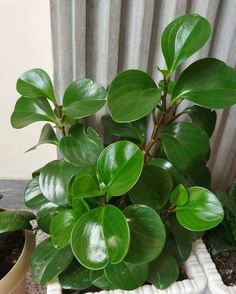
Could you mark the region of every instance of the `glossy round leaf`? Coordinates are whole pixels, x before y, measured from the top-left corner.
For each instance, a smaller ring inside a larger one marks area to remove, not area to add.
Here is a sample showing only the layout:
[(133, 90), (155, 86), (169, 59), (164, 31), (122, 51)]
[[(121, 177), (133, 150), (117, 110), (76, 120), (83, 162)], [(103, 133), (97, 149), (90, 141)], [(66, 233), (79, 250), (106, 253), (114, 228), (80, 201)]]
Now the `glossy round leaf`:
[(27, 217), (19, 213), (11, 211), (3, 211), (1, 212), (0, 213), (0, 233), (12, 232), (20, 230), (31, 230), (32, 228), (30, 223)]
[(178, 205), (180, 206), (185, 204), (188, 200), (188, 192), (184, 185), (180, 184), (172, 191), (172, 192), (171, 196), (170, 201), (172, 204)]
[(51, 162), (50, 162), (45, 166), (41, 170), (39, 178), (39, 182), (40, 188), (44, 196), (50, 201), (56, 204), (61, 205), (69, 205), (68, 193), (68, 189), (69, 183), (72, 177), (78, 172), (78, 168), (74, 166), (69, 163), (62, 160), (56, 160)]
[(176, 214), (177, 218), (181, 225), (190, 230), (197, 231), (201, 231), (210, 229), (214, 227), (219, 224), (222, 220), (224, 216), (224, 212), (221, 204), (216, 196), (210, 191), (204, 188), (195, 186), (197, 187), (192, 187), (188, 189), (189, 197), (188, 201), (185, 205), (176, 207)]
[(50, 223), (50, 229), (51, 241), (54, 247), (59, 249), (65, 247), (70, 241), (71, 233), (74, 226), (76, 222), (79, 218), (81, 215), (76, 213), (75, 211), (71, 209), (67, 209), (67, 210), (62, 211), (52, 217), (52, 219)]
[(209, 139), (207, 135), (201, 128), (194, 124), (186, 122), (179, 122), (170, 125), (163, 130), (160, 135), (163, 146), (168, 159), (171, 163), (177, 167), (180, 171), (184, 172), (184, 173), (205, 162), (206, 162), (209, 150)]
[(104, 269), (105, 273), (105, 274), (108, 279), (116, 288), (124, 290), (132, 290), (137, 288), (142, 285), (145, 281), (147, 277), (148, 271), (148, 265), (146, 264), (133, 264), (122, 261), (121, 263), (117, 264), (110, 264)]
[(69, 117), (76, 118), (80, 118), (88, 116), (96, 112), (105, 105), (106, 99), (107, 94), (105, 89), (99, 84), (89, 79), (83, 79), (72, 82), (66, 90), (64, 94), (63, 101), (63, 112)]
[(12, 114), (11, 119), (11, 123), (13, 127), (18, 129), (26, 126), (32, 123), (39, 121), (47, 121), (57, 123), (57, 119), (49, 103), (46, 98), (35, 98), (29, 99), (25, 97), (20, 97), (16, 103), (14, 111)]
[(91, 271), (90, 276), (90, 280), (94, 286), (101, 289), (110, 290), (115, 289), (115, 288), (107, 278), (105, 275), (104, 270), (97, 270), (95, 271)]
[(159, 102), (161, 98), (161, 90), (157, 88), (156, 84), (150, 76), (144, 72), (139, 70), (128, 70), (121, 73), (112, 81), (108, 91), (108, 108), (113, 120), (117, 122), (131, 122), (139, 119), (145, 116), (153, 110)]
[(201, 106), (212, 109), (228, 108), (236, 103), (236, 70), (228, 66), (223, 62), (219, 60), (211, 58), (206, 58), (197, 61), (192, 64), (184, 70), (177, 81), (173, 91), (172, 100), (183, 99), (187, 99)]
[(92, 285), (90, 281), (90, 270), (82, 266), (75, 260), (59, 275), (59, 281), (61, 286), (65, 289), (83, 290), (88, 288)]
[(195, 14), (187, 14), (177, 18), (168, 25), (163, 32), (161, 41), (162, 49), (169, 72), (172, 73), (176, 68), (179, 65), (183, 62), (189, 57), (200, 49), (206, 43), (210, 36), (211, 30), (210, 25), (207, 20), (199, 15)]
[(38, 210), (41, 206), (47, 203), (48, 203), (48, 201), (44, 196), (41, 191), (39, 185), (39, 178), (37, 175), (36, 177), (30, 180), (27, 185), (24, 193), (24, 197), (25, 205), (30, 208)]
[(165, 246), (165, 250), (173, 256), (176, 260), (179, 265), (182, 265), (189, 257), (191, 253), (192, 249), (192, 243), (186, 242), (184, 242), (184, 241), (174, 237), (175, 236), (169, 235), (167, 238)]
[(72, 252), (70, 246), (65, 247), (59, 250), (54, 248), (49, 239), (45, 240), (37, 246), (32, 255), (31, 262), (31, 270), (33, 277), (40, 285), (44, 285), (50, 281), (57, 276), (66, 269), (73, 259), (74, 257)]
[(74, 254), (81, 264), (88, 268), (96, 270), (104, 268), (109, 263), (119, 263), (124, 258), (128, 251), (130, 242), (130, 234), (128, 225), (124, 215), (119, 209), (112, 205), (108, 205), (103, 207), (99, 207), (91, 210), (82, 216), (74, 226), (71, 237), (71, 243)]
[(26, 97), (33, 98), (46, 97), (53, 101), (56, 101), (53, 86), (51, 80), (47, 73), (44, 70), (37, 68), (28, 71), (22, 74), (17, 81), (17, 91), (22, 95)]
[(127, 141), (119, 141), (108, 146), (101, 154), (98, 160), (97, 167), (98, 175), (104, 184), (104, 190), (109, 194), (113, 196), (121, 195), (125, 193), (131, 189), (138, 179), (141, 173), (143, 167), (144, 159), (143, 153), (141, 151), (138, 146), (131, 142)]
[(37, 213), (37, 222), (40, 228), (40, 229), (49, 234), (50, 230), (50, 226), (52, 218), (56, 215), (57, 215), (60, 209), (64, 209), (63, 208), (59, 208), (59, 206), (51, 202), (48, 202), (40, 207)]
[(177, 263), (174, 257), (165, 251), (163, 251), (159, 257), (154, 261), (150, 264), (148, 277), (148, 281), (150, 282), (159, 289), (165, 289), (170, 286), (170, 285), (176, 281), (179, 275), (179, 268)]
[(123, 212), (127, 219), (129, 225), (130, 231), (130, 246), (129, 251), (125, 258), (126, 261), (130, 263), (147, 263), (155, 259), (161, 252), (165, 244), (166, 234), (164, 225), (159, 215), (156, 211), (149, 207), (145, 205), (131, 205), (126, 208)]
[(129, 191), (129, 195), (133, 203), (140, 204), (148, 205), (154, 209), (159, 209), (163, 208), (169, 199), (172, 189), (172, 181), (171, 177), (168, 172), (160, 167), (152, 165), (145, 165), (143, 169), (142, 173), (138, 181), (133, 188)]

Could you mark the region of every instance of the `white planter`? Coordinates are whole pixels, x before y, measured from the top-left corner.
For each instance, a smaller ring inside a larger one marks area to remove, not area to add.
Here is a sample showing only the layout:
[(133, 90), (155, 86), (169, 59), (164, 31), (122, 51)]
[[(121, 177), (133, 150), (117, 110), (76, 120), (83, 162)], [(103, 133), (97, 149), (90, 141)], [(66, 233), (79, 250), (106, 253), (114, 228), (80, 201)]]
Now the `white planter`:
[[(185, 280), (173, 283), (170, 287), (164, 290), (159, 290), (153, 286), (147, 285), (141, 287), (135, 290), (130, 291), (118, 290), (103, 291), (94, 293), (90, 292), (86, 294), (97, 294), (95, 293), (104, 294), (199, 294), (204, 293), (206, 286), (207, 280), (205, 274), (196, 257), (193, 253), (185, 263), (185, 269), (187, 276), (190, 278)], [(63, 294), (59, 284), (55, 281), (47, 285), (47, 294)]]
[(211, 258), (210, 254), (209, 253), (206, 248), (205, 244), (200, 240), (199, 240), (193, 245), (193, 250), (206, 275), (208, 281), (207, 285), (206, 294), (236, 294), (236, 286), (226, 286), (223, 282), (221, 277), (217, 270), (215, 265)]

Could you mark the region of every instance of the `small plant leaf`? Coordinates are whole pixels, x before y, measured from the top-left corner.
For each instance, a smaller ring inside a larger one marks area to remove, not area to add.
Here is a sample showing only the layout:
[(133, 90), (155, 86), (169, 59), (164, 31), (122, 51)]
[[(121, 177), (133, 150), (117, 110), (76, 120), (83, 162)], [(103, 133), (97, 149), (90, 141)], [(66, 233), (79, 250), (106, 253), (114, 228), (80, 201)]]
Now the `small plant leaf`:
[(126, 261), (130, 263), (147, 263), (154, 260), (161, 252), (164, 246), (166, 237), (165, 227), (161, 220), (159, 215), (156, 211), (149, 207), (145, 205), (132, 205), (125, 208), (123, 212), (127, 219), (129, 225), (131, 237), (129, 251), (125, 258)]
[(0, 213), (0, 233), (12, 232), (20, 230), (31, 230), (32, 228), (28, 218), (25, 216), (19, 213), (11, 211), (3, 211), (1, 212)]
[(128, 251), (130, 242), (130, 234), (128, 225), (124, 215), (119, 209), (111, 205), (107, 205), (107, 206), (95, 208), (84, 214), (77, 222), (73, 229), (71, 237), (71, 243), (74, 254), (81, 264), (87, 268), (97, 270), (106, 267), (108, 263), (119, 263), (124, 258)]
[(133, 264), (123, 261), (117, 264), (108, 264), (104, 270), (105, 274), (108, 279), (115, 287), (116, 288), (124, 290), (132, 290), (137, 288), (142, 285), (145, 281), (147, 277), (148, 271), (148, 265), (144, 263), (140, 264)]
[(207, 20), (199, 15), (195, 14), (187, 14), (177, 18), (168, 25), (165, 29), (162, 35), (161, 42), (163, 54), (165, 58), (166, 64), (169, 71), (171, 73), (182, 63), (189, 57), (200, 49), (206, 43), (209, 38), (211, 31), (210, 25)]
[(114, 121), (126, 123), (130, 122), (135, 121), (145, 116), (153, 110), (157, 105), (160, 101), (161, 97), (161, 91), (150, 76), (144, 72), (139, 70), (128, 70), (119, 74), (111, 83), (108, 92), (108, 108), (112, 118)]
[(57, 119), (49, 103), (46, 98), (35, 98), (29, 99), (25, 97), (20, 97), (16, 103), (14, 111), (12, 114), (11, 119), (11, 125), (15, 128), (19, 129), (24, 127), (32, 123), (39, 121), (47, 121), (55, 123), (57, 123)]
[(129, 191), (129, 195), (133, 203), (140, 204), (148, 205), (154, 209), (159, 209), (163, 208), (169, 199), (172, 189), (172, 180), (170, 174), (165, 170), (160, 167), (152, 165), (145, 165), (143, 169), (142, 173), (139, 179), (133, 188)]
[(181, 184), (179, 184), (172, 192), (170, 199), (170, 202), (173, 204), (180, 206), (185, 205), (188, 200), (188, 192), (186, 188)]
[(97, 166), (98, 175), (100, 179), (104, 184), (104, 190), (109, 194), (113, 196), (118, 196), (123, 194), (130, 190), (134, 185), (138, 179), (141, 173), (143, 167), (144, 159), (143, 154), (136, 144), (128, 141), (120, 141), (110, 145), (104, 149), (98, 159)]
[(90, 280), (92, 284), (98, 288), (108, 290), (116, 289), (115, 288), (107, 278), (105, 275), (104, 270), (97, 270), (95, 271), (91, 271), (90, 276)]
[(216, 226), (222, 221), (224, 216), (224, 212), (220, 202), (216, 196), (210, 191), (205, 188), (200, 187), (192, 187), (188, 189), (189, 196), (188, 201), (185, 205), (176, 207), (176, 214), (177, 218), (181, 225), (190, 230), (197, 231), (201, 231), (210, 229)]
[(22, 96), (30, 98), (35, 98), (46, 97), (50, 99), (50, 100), (54, 102), (56, 101), (54, 91), (53, 85), (50, 78), (47, 73), (43, 70), (38, 68), (36, 68), (28, 71), (27, 71), (21, 75), (17, 81), (17, 90)]
[(31, 270), (33, 277), (40, 285), (44, 285), (65, 270), (72, 261), (74, 257), (72, 252), (70, 246), (65, 247), (59, 250), (57, 249), (51, 244), (50, 239), (46, 239), (36, 247), (32, 255), (31, 262)]
[(105, 89), (99, 84), (89, 79), (82, 79), (73, 82), (69, 85), (64, 94), (63, 101), (63, 112), (69, 117), (75, 118), (77, 119), (89, 116), (95, 113), (105, 105), (106, 99), (107, 94)]

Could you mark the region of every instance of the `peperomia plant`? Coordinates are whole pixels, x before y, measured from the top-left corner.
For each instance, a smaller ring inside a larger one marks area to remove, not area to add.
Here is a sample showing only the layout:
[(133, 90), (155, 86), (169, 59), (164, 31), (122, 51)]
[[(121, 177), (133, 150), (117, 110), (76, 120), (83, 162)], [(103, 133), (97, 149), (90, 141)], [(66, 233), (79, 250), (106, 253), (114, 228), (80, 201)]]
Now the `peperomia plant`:
[[(57, 275), (62, 287), (83, 290), (93, 285), (102, 289), (119, 289), (132, 290), (149, 281), (162, 290), (178, 279), (179, 267), (189, 257), (193, 241), (201, 237), (204, 231), (212, 228), (219, 224), (223, 218), (223, 209), (218, 199), (210, 190), (210, 174), (207, 164), (210, 152), (209, 139), (213, 132), (216, 120), (216, 113), (213, 109), (226, 108), (236, 103), (236, 71), (217, 59), (207, 58), (196, 61), (182, 72), (177, 80), (173, 80), (173, 74), (185, 60), (197, 51), (207, 42), (211, 30), (208, 21), (201, 16), (188, 14), (180, 17), (169, 24), (162, 34), (161, 45), (167, 68), (163, 70), (158, 68), (163, 77), (157, 84), (146, 72), (138, 70), (127, 70), (117, 75), (106, 89), (99, 84), (88, 79), (77, 80), (70, 84), (65, 92), (60, 106), (57, 101), (52, 83), (47, 73), (40, 69), (34, 69), (26, 72), (17, 80), (17, 90), (22, 95), (17, 102), (11, 118), (12, 127), (21, 128), (37, 121), (45, 121), (49, 122), (43, 127), (38, 144), (51, 143), (59, 148), (61, 158), (49, 163), (35, 172), (25, 191), (25, 202), (28, 207), (37, 210), (37, 221), (40, 228), (51, 236), (35, 249), (32, 258), (32, 274), (41, 285), (48, 282)], [(86, 118), (100, 110), (105, 104), (109, 112), (102, 119), (105, 130), (111, 137), (112, 143), (104, 146), (102, 139), (94, 129), (86, 126)], [(194, 104), (179, 112), (178, 107), (185, 98)], [(147, 133), (147, 120), (149, 116), (154, 121), (150, 139)], [(191, 122), (178, 120), (184, 114), (190, 117)], [(55, 128), (61, 131), (56, 133)]]

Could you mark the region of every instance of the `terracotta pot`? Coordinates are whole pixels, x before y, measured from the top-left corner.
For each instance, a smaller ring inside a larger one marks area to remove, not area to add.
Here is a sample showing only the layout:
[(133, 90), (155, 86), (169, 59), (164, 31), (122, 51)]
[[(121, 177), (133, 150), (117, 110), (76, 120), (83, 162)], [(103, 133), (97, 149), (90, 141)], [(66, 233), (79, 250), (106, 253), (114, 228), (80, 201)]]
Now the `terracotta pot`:
[[(198, 294), (205, 293), (205, 291), (207, 280), (205, 274), (196, 257), (193, 253), (192, 253), (188, 260), (184, 264), (185, 269), (188, 279), (182, 281), (178, 281), (172, 284), (171, 286), (164, 290), (160, 290), (155, 287), (151, 285), (146, 285), (139, 288), (135, 290), (130, 291), (118, 290), (103, 291), (94, 293), (89, 292), (86, 294), (129, 294), (127, 293), (134, 294)], [(62, 294), (62, 290), (59, 283), (55, 279), (52, 283), (48, 284), (47, 289), (47, 294)]]
[(236, 286), (226, 286), (223, 282), (221, 277), (209, 253), (206, 248), (205, 244), (201, 241), (200, 240), (195, 243), (193, 248), (194, 252), (206, 275), (208, 281), (207, 286), (207, 288), (205, 294), (236, 294)]
[(26, 275), (29, 267), (31, 255), (35, 245), (34, 237), (32, 231), (25, 231), (25, 243), (23, 249), (19, 258), (15, 265), (12, 268), (0, 281), (0, 293), (5, 294), (25, 294)]

